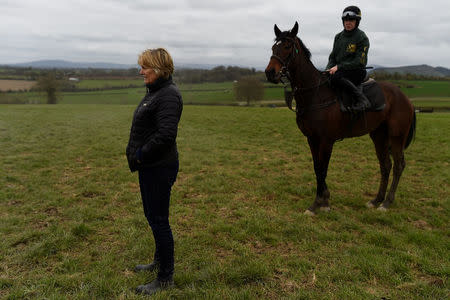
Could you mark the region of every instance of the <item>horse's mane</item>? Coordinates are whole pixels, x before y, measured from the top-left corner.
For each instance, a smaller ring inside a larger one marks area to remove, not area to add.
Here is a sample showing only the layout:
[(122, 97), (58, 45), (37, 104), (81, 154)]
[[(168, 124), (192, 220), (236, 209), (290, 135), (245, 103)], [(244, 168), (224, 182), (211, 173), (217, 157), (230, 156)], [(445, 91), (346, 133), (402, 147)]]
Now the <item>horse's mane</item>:
[[(310, 51), (304, 44), (302, 40), (297, 36), (295, 37), (298, 39), (301, 49), (305, 54), (308, 59), (311, 60), (311, 57), (312, 55)], [(278, 41), (284, 39), (289, 38), (293, 39), (289, 36), (290, 32), (288, 31), (283, 31), (279, 36), (275, 38), (275, 41)]]
[(309, 49), (306, 47), (301, 39), (297, 37), (298, 40), (301, 48), (302, 50), (305, 54), (308, 59), (311, 60), (311, 57), (312, 55)]

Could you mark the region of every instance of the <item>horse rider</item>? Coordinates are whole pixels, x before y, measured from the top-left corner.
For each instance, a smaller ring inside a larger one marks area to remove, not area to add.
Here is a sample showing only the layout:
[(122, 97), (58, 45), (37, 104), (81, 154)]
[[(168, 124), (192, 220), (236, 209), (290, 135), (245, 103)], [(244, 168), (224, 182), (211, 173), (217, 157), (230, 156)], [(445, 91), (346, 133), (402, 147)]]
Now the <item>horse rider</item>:
[(329, 61), (326, 68), (330, 75), (331, 86), (343, 89), (351, 94), (354, 101), (351, 110), (355, 112), (360, 112), (365, 110), (370, 107), (370, 103), (366, 97), (358, 87), (363, 81), (367, 73), (365, 69), (367, 62), (367, 55), (370, 44), (368, 38), (364, 32), (358, 28), (361, 18), (361, 10), (355, 6), (348, 6), (343, 10), (342, 19), (344, 30), (337, 34), (334, 40), (333, 49), (329, 57)]

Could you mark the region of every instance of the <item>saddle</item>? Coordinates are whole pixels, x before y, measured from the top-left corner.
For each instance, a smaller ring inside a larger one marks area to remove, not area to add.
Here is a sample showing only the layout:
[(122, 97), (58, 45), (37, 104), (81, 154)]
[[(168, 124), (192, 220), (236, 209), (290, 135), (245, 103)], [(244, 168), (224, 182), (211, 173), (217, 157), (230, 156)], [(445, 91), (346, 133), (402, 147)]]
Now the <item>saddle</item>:
[[(371, 105), (366, 111), (379, 111), (383, 110), (385, 106), (385, 102), (384, 95), (380, 86), (375, 80), (371, 78), (367, 78), (361, 85), (357, 86), (358, 89), (362, 90), (363, 94), (367, 97)], [(352, 113), (347, 108), (352, 106), (353, 100), (353, 96), (349, 93), (342, 89), (336, 90), (337, 94), (338, 101), (340, 104), (340, 108), (342, 112), (347, 112)]]

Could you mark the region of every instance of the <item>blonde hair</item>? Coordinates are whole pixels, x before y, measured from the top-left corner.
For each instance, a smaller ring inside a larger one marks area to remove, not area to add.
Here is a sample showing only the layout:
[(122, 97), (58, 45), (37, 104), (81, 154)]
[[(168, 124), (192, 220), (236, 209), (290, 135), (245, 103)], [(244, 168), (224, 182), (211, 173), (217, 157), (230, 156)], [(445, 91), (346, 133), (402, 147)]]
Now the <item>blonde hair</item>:
[(146, 68), (152, 68), (157, 75), (167, 78), (174, 72), (174, 68), (173, 61), (171, 56), (166, 49), (162, 48), (158, 48), (154, 49), (148, 49), (144, 51), (139, 55), (138, 60), (138, 64)]

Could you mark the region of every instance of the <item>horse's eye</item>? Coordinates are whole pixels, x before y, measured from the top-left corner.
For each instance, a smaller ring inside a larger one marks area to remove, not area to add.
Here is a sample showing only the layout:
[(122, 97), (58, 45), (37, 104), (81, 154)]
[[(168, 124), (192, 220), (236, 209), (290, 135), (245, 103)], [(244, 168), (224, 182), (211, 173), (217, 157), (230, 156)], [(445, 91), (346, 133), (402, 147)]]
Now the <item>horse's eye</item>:
[(279, 41), (275, 44), (278, 45), (282, 44), (282, 41)]

